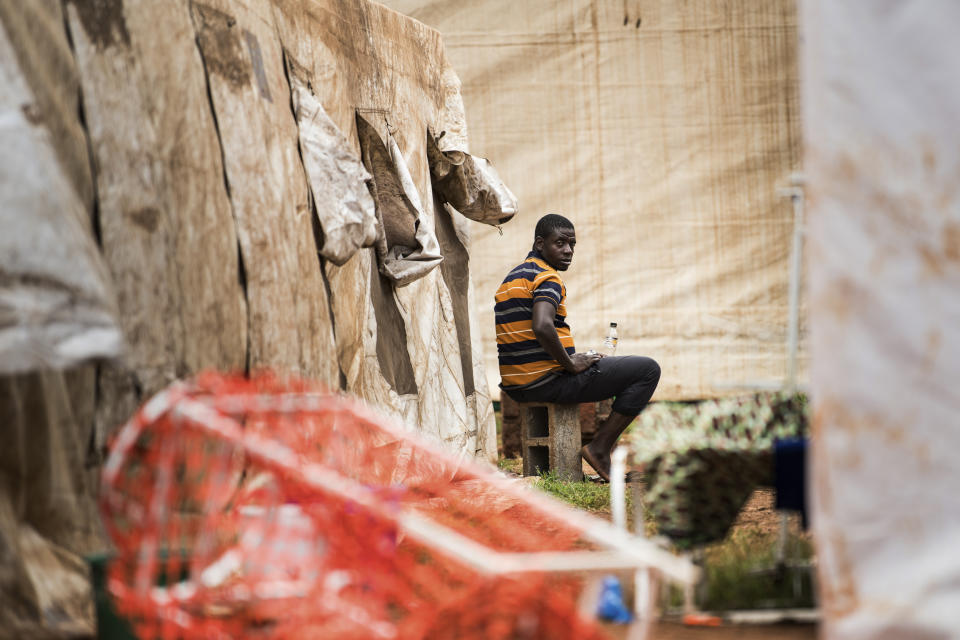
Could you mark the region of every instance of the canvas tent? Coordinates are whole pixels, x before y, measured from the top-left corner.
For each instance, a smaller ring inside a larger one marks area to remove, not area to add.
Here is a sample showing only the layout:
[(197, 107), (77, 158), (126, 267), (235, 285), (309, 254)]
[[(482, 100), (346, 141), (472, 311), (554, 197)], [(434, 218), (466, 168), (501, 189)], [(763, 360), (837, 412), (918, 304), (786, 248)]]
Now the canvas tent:
[[(504, 276), (530, 249), (535, 221), (544, 213), (563, 213), (576, 223), (579, 252), (565, 278), (570, 322), (580, 350), (599, 347), (609, 321), (619, 322), (620, 352), (653, 356), (664, 371), (655, 399), (695, 399), (733, 392), (735, 385), (782, 382), (787, 372), (788, 285), (793, 210), (781, 191), (800, 168), (796, 6), (793, 0), (737, 2), (693, 2), (621, 0), (435, 2), (424, 0), (386, 0), (386, 4), (440, 30), (461, 80), (473, 144), (490, 156), (519, 198), (522, 212), (507, 229), (479, 229), (474, 242), (474, 270), (481, 335), (492, 389), (498, 384), (491, 296)], [(805, 329), (802, 324), (799, 361), (802, 380), (806, 366)]]
[(559, 210), (577, 221), (580, 254), (567, 279), (572, 323), (581, 345), (595, 345), (607, 320), (621, 321), (623, 349), (657, 356), (665, 371), (658, 398), (714, 394), (713, 381), (783, 378), (790, 208), (778, 192), (800, 167), (800, 90), (802, 85), (809, 244), (810, 390), (814, 407), (813, 464), (814, 525), (826, 638), (951, 638), (957, 635), (958, 562), (953, 547), (960, 525), (955, 496), (960, 335), (960, 202), (955, 189), (958, 170), (956, 73), (958, 9), (951, 1), (875, 3), (810, 0), (785, 2), (511, 2), (499, 0), (465, 3), (389, 0), (389, 4), (441, 30), (463, 81), (473, 143), (495, 158), (524, 205), (514, 228), (477, 235), (474, 257), (485, 260), (476, 287), (489, 292), (529, 245), (531, 227), (540, 213)]
[[(2, 124), (2, 242), (31, 251), (5, 251), (0, 266), (0, 338), (3, 385), (0, 408), (12, 440), (4, 449), (0, 493), (0, 626), (24, 635), (81, 633), (90, 623), (90, 593), (80, 555), (104, 545), (92, 503), (98, 457), (106, 438), (143, 400), (173, 380), (207, 368), (231, 371), (270, 368), (309, 377), (354, 394), (393, 418), (468, 456), (496, 456), (495, 426), (472, 305), (470, 222), (433, 191), (427, 136), (439, 136), (442, 154), (469, 151), (459, 85), (437, 31), (367, 0), (177, 0), (0, 2), (0, 64)], [(363, 121), (388, 152), (386, 164), (365, 163), (357, 123)], [(517, 205), (509, 199), (486, 199), (472, 217), (509, 218)], [(468, 193), (510, 193), (494, 176), (486, 174)], [(387, 233), (393, 223), (413, 239)]]
[(960, 556), (956, 551), (960, 522), (956, 491), (960, 478), (955, 456), (960, 449), (960, 398), (956, 383), (960, 376), (960, 200), (957, 189), (960, 153), (956, 138), (960, 100), (955, 79), (960, 46), (953, 29), (960, 19), (960, 7), (952, 2), (861, 3), (856, 1), (808, 0), (803, 7), (803, 100), (809, 208), (811, 343), (811, 387), (814, 404), (813, 512), (826, 638), (849, 639), (956, 638), (960, 621)]

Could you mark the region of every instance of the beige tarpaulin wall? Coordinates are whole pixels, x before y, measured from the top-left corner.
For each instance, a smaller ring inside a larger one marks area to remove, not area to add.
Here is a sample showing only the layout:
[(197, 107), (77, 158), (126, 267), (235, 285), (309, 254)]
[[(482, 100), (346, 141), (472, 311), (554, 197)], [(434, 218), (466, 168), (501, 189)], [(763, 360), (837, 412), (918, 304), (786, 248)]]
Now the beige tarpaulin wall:
[[(0, 379), (0, 409), (7, 438), (0, 457), (0, 633), (13, 630), (15, 637), (89, 631), (91, 608), (82, 554), (104, 546), (93, 507), (93, 480), (104, 438), (146, 398), (173, 380), (207, 368), (240, 371), (267, 367), (308, 376), (355, 394), (396, 419), (470, 456), (496, 456), (495, 424), (470, 301), (470, 225), (433, 194), (427, 151), (428, 131), (446, 131), (443, 150), (467, 148), (459, 81), (446, 59), (440, 34), (422, 24), (366, 0), (40, 0), (36, 2), (0, 1), (1, 136), (33, 142), (17, 158), (27, 176), (49, 176), (47, 192), (36, 193), (37, 180), (15, 180), (3, 173), (1, 201), (18, 203), (1, 228), (4, 241), (18, 248), (15, 223), (61, 221), (29, 231), (52, 243), (17, 262), (9, 252), (0, 257), (3, 328), (33, 327), (32, 319), (47, 319), (50, 331), (32, 334), (33, 345), (53, 345), (24, 370), (116, 355), (122, 334), (127, 350), (108, 364), (82, 364), (61, 372), (24, 373)], [(394, 163), (421, 202), (416, 236), (444, 257), (403, 287), (381, 275), (372, 243), (372, 201), (364, 197), (356, 123), (357, 111), (392, 145)], [(345, 211), (358, 233), (334, 263), (321, 256)], [(41, 298), (20, 295), (20, 281), (44, 294), (59, 291), (74, 307), (52, 295), (43, 311), (17, 303)], [(335, 145), (328, 163), (302, 160), (316, 145)], [(292, 101), (291, 84), (308, 93)]]
[(716, 384), (782, 380), (785, 375), (788, 265), (792, 216), (791, 204), (776, 192), (800, 166), (797, 61), (798, 36), (793, 0), (739, 2), (640, 0), (486, 0), (471, 2), (389, 0), (385, 3), (443, 32), (450, 59), (461, 78), (472, 144), (490, 158), (519, 199), (520, 213), (500, 237), (496, 229), (476, 228), (473, 267), (488, 376), (497, 385), (491, 296), (504, 276), (528, 251), (535, 222), (544, 212), (564, 213), (576, 223), (579, 253), (566, 277), (571, 326), (579, 349), (598, 348), (608, 321), (620, 323), (620, 352), (647, 354), (659, 360), (664, 372), (656, 398), (698, 398), (724, 392)]
[(802, 13), (804, 34), (803, 77), (806, 165), (808, 170), (812, 397), (815, 410), (813, 472), (814, 518), (826, 639), (944, 639), (960, 637), (960, 503), (958, 499), (960, 436), (960, 260), (960, 89), (955, 81), (960, 51), (955, 25), (960, 24), (960, 5), (950, 0), (870, 4), (852, 0), (806, 0)]
[(43, 638), (50, 634), (90, 634), (93, 610), (87, 571), (80, 554), (104, 547), (93, 499), (95, 478), (87, 469), (96, 394), (96, 367), (82, 363), (89, 358), (114, 356), (119, 352), (121, 339), (111, 281), (94, 239), (90, 212), (95, 198), (84, 131), (79, 116), (77, 71), (64, 29), (60, 2), (49, 0), (28, 3), (0, 0), (0, 274), (0, 638)]
[[(144, 0), (136, 3), (67, 3), (67, 18), (79, 66), (93, 159), (98, 163), (99, 216), (104, 252), (113, 273), (132, 352), (128, 365), (106, 373), (104, 393), (112, 400), (97, 409), (104, 429), (116, 424), (136, 402), (174, 378), (210, 365), (222, 369), (278, 367), (347, 388), (412, 425), (471, 454), (491, 452), (492, 420), (484, 385), (466, 385), (463, 372), (475, 373), (470, 340), (455, 330), (453, 296), (470, 294), (451, 290), (438, 269), (400, 289), (376, 276), (373, 249), (362, 249), (340, 267), (318, 258), (311, 202), (325, 195), (312, 192), (300, 155), (298, 124), (291, 106), (290, 76), (310, 88), (359, 158), (355, 119), (357, 110), (397, 141), (424, 202), (425, 224), (436, 224), (425, 148), (428, 128), (463, 128), (456, 76), (449, 71), (438, 33), (393, 12), (368, 2), (328, 3), (311, 0), (177, 1)], [(397, 378), (381, 369), (385, 353), (403, 362)], [(452, 224), (465, 230), (462, 217)]]

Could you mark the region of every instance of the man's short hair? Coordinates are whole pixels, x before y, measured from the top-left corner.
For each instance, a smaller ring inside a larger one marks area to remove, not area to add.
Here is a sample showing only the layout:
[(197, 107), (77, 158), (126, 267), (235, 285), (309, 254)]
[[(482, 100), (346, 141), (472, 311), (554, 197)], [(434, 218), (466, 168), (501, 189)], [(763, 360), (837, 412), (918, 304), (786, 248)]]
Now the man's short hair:
[(559, 229), (574, 229), (573, 223), (565, 217), (557, 214), (546, 214), (537, 222), (535, 230), (535, 238), (540, 237), (546, 238), (552, 233)]

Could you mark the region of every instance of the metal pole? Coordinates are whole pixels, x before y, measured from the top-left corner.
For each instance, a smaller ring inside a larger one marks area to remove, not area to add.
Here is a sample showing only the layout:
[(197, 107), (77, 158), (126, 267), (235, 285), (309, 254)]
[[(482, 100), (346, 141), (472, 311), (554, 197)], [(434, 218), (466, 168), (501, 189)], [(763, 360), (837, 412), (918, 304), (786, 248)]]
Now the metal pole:
[(625, 478), (627, 449), (620, 445), (611, 453), (610, 488), (610, 499), (613, 523), (615, 527), (627, 531), (626, 521)]
[(789, 282), (789, 299), (787, 349), (787, 371), (785, 387), (788, 392), (795, 392), (797, 385), (797, 357), (799, 338), (799, 299), (802, 263), (802, 255), (804, 228), (804, 208), (803, 179), (801, 175), (795, 173), (791, 178), (791, 187), (781, 192), (790, 197), (793, 208), (793, 235)]

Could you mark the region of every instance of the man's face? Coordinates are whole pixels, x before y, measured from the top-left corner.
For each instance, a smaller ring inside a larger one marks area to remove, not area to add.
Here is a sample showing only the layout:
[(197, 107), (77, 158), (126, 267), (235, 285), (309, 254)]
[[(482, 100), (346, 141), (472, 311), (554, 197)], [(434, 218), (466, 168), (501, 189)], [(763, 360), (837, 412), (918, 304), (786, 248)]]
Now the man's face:
[(568, 269), (572, 261), (576, 240), (574, 228), (562, 228), (554, 231), (545, 238), (538, 236), (535, 240), (535, 247), (549, 265), (558, 271), (564, 271)]

